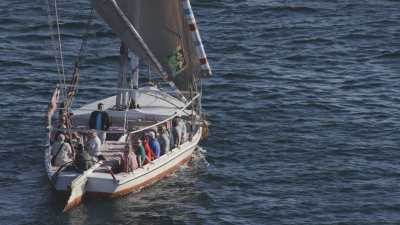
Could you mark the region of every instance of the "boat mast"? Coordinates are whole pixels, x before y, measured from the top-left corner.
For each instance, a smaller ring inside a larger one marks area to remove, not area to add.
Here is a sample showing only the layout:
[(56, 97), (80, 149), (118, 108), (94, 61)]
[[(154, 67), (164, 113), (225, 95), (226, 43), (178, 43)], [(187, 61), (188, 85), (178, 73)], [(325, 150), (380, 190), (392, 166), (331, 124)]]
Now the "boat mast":
[[(119, 77), (118, 84), (119, 91), (116, 99), (116, 103), (117, 109), (123, 110), (131, 106), (131, 101), (133, 101), (133, 107), (136, 107), (137, 98), (138, 94), (137, 95), (139, 84), (139, 57), (133, 52), (131, 52), (130, 62), (132, 70), (132, 75), (131, 80), (132, 81), (128, 82), (128, 78), (129, 56), (129, 50), (127, 46), (121, 40), (120, 55), (121, 56), (120, 63), (120, 73)], [(140, 12), (140, 2), (138, 0), (135, 14), (135, 19), (132, 26), (139, 27)], [(130, 91), (127, 90), (130, 89)]]
[[(133, 91), (130, 91), (131, 95), (130, 96), (130, 101), (133, 101), (135, 104), (134, 108), (135, 107), (136, 107), (138, 95), (139, 81), (139, 57), (133, 53), (132, 53), (131, 57), (132, 75), (131, 83), (130, 88)], [(129, 106), (130, 104), (132, 102), (129, 102)]]
[[(132, 75), (131, 86), (131, 90), (130, 101), (133, 101), (134, 105), (133, 107), (136, 107), (137, 103), (138, 96), (139, 80), (139, 57), (132, 51), (131, 57)], [(140, 9), (141, 1), (137, 1), (136, 6), (136, 11), (134, 14), (135, 16), (133, 25), (139, 29), (140, 27), (140, 23), (141, 11)], [(127, 103), (130, 105), (131, 102)]]
[(120, 72), (118, 82), (118, 92), (116, 100), (116, 103), (117, 109), (122, 110), (127, 106), (127, 83), (128, 63), (128, 47), (122, 42), (121, 41), (120, 52)]

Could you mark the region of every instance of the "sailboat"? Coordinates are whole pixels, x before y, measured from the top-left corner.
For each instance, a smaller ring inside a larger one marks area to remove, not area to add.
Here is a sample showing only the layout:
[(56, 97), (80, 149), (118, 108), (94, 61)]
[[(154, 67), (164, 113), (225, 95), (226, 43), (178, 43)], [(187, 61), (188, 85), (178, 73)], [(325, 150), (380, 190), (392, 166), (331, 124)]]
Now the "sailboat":
[[(78, 205), (87, 197), (103, 197), (110, 198), (123, 196), (140, 190), (176, 171), (182, 165), (190, 161), (199, 141), (207, 134), (207, 124), (203, 116), (201, 103), (202, 93), (201, 78), (210, 76), (212, 72), (210, 68), (189, 0), (90, 0), (93, 8), (103, 19), (118, 37), (121, 43), (120, 54), (119, 76), (115, 90), (109, 97), (92, 102), (75, 109), (72, 104), (77, 96), (77, 87), (86, 87), (80, 84), (80, 63), (76, 62), (72, 77), (69, 82), (60, 82), (53, 94), (48, 113), (48, 138), (49, 146), (45, 151), (44, 160), (48, 178), (53, 188), (57, 191), (68, 195), (68, 200), (63, 211), (67, 211)], [(100, 148), (101, 155), (92, 156), (90, 167), (83, 170), (76, 165), (77, 149), (85, 151), (88, 134), (93, 133), (93, 129), (90, 125), (92, 113), (98, 111), (99, 104), (110, 119), (110, 125), (103, 133), (105, 135)], [(167, 150), (157, 157), (143, 161), (137, 167), (126, 170), (123, 165), (127, 152), (135, 152), (140, 139), (152, 133), (152, 138), (157, 138), (160, 127), (168, 131), (171, 142)], [(64, 136), (72, 152), (71, 159), (62, 165), (54, 165), (54, 159), (58, 156), (54, 152), (54, 144), (60, 134)], [(148, 66), (149, 73), (158, 74), (157, 82), (140, 82), (145, 75), (138, 69)], [(174, 124), (177, 120), (184, 124), (180, 132), (174, 135)], [(62, 62), (62, 51), (60, 57)]]

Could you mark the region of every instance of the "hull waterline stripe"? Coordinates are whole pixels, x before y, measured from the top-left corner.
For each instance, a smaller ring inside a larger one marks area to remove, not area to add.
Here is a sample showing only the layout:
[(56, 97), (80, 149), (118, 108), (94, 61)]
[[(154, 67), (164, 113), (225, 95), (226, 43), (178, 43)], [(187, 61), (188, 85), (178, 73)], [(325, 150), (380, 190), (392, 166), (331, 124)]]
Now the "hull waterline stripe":
[(142, 189), (149, 186), (154, 183), (169, 175), (178, 170), (180, 166), (185, 164), (185, 163), (189, 162), (193, 155), (189, 155), (189, 156), (178, 163), (174, 166), (160, 174), (150, 179), (131, 187), (128, 187), (119, 191), (113, 193), (101, 192), (87, 192), (88, 196), (98, 198), (102, 198), (100, 197), (107, 198), (114, 198), (121, 197), (130, 193), (141, 190)]
[(161, 167), (162, 167), (179, 157), (185, 153), (192, 150), (193, 147), (195, 147), (195, 145), (191, 145), (193, 146), (188, 147), (188, 149), (178, 154), (172, 158), (162, 164), (161, 164), (155, 168), (151, 168), (153, 169), (137, 177), (132, 178), (126, 181), (124, 180), (125, 181), (118, 183), (121, 185), (131, 182), (133, 180), (139, 179), (140, 178), (146, 175), (155, 171)]

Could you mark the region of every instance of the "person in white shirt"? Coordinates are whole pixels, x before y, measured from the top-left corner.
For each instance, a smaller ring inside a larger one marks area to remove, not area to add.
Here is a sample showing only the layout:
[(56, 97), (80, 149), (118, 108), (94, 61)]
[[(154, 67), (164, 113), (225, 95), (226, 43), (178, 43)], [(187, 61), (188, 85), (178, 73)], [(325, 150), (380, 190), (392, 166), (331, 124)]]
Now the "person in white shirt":
[(188, 141), (188, 133), (187, 129), (186, 120), (185, 120), (181, 118), (179, 121), (179, 125), (181, 128), (182, 135), (181, 136), (181, 141), (182, 139), (181, 144), (182, 144), (187, 141)]
[(98, 138), (97, 133), (95, 130), (91, 130), (88, 134), (87, 148), (90, 155), (96, 160), (100, 158), (99, 156), (101, 156), (101, 141), (99, 137)]
[(51, 150), (52, 159), (51, 161), (54, 167), (55, 166), (62, 166), (67, 163), (73, 161), (73, 152), (71, 148), (70, 144), (65, 142), (65, 138), (64, 134), (59, 134), (57, 138), (57, 141), (52, 145)]
[(172, 126), (173, 126), (172, 129), (173, 139), (174, 145), (173, 143), (173, 148), (177, 147), (181, 145), (182, 139), (181, 141), (182, 129), (180, 125), (179, 127), (179, 118), (177, 117), (173, 119)]
[(186, 123), (182, 118), (178, 117), (176, 117), (173, 121), (173, 127), (172, 131), (174, 139), (174, 147), (178, 147), (188, 140), (188, 135)]
[(161, 151), (161, 155), (168, 153), (170, 150), (170, 138), (169, 133), (166, 126), (164, 125), (163, 124), (160, 128), (159, 143), (160, 143)]

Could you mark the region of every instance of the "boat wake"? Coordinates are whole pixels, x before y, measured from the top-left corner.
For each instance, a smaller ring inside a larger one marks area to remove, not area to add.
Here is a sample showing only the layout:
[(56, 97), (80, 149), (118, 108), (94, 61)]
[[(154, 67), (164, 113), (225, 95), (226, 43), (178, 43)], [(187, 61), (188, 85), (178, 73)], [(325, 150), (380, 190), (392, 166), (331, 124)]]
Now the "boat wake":
[(200, 162), (204, 163), (208, 168), (209, 164), (206, 158), (207, 150), (203, 148), (200, 146), (198, 146), (195, 150), (193, 154), (193, 158), (192, 162)]
[(208, 168), (210, 164), (209, 163), (206, 158), (207, 151), (203, 148), (200, 146), (198, 146), (193, 153), (192, 158), (192, 159), (188, 165), (185, 166), (191, 167), (192, 170), (203, 169), (204, 169)]

